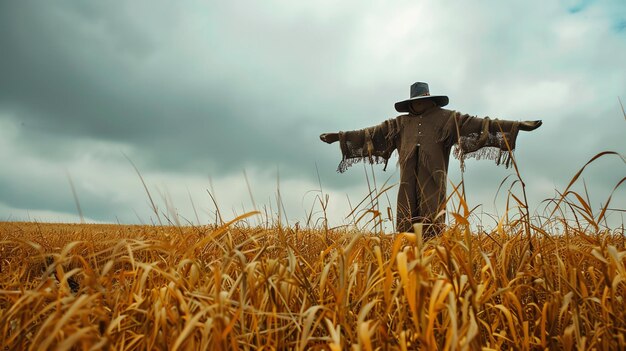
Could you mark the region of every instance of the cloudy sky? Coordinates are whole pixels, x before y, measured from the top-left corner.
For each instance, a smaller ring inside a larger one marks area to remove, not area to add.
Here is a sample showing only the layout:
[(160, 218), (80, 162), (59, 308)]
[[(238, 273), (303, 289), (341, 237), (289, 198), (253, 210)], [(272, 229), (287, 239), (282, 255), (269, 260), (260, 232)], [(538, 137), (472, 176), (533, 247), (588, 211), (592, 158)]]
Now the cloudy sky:
[[(276, 214), (277, 186), (289, 221), (301, 221), (314, 205), (313, 219), (322, 215), (314, 204), (320, 188), (329, 196), (329, 217), (333, 225), (342, 224), (351, 207), (368, 195), (365, 167), (358, 165), (342, 175), (335, 172), (340, 156), (339, 146), (320, 143), (319, 133), (367, 127), (396, 116), (392, 103), (408, 97), (411, 82), (429, 81), (432, 93), (450, 96), (449, 108), (476, 115), (518, 120), (543, 119), (544, 125), (536, 132), (520, 135), (516, 155), (532, 209), (540, 210), (541, 201), (564, 189), (574, 173), (596, 154), (607, 149), (626, 154), (626, 123), (617, 98), (626, 99), (626, 1), (517, 1), (305, 1), (79, 1), (71, 1), (0, 1), (0, 220), (79, 221), (70, 183), (71, 179), (85, 219), (92, 222), (148, 223), (156, 221), (144, 188), (129, 159), (137, 166), (160, 211), (179, 213), (182, 221), (209, 223), (215, 215), (214, 196), (225, 219), (254, 208), (244, 176), (245, 169), (257, 207)], [(464, 176), (469, 205), (483, 204), (482, 211), (502, 213), (502, 206), (493, 203), (499, 183), (514, 172), (484, 161), (469, 160)], [(594, 208), (599, 207), (626, 172), (625, 164), (614, 156), (597, 161), (583, 174)], [(377, 184), (398, 182), (397, 169), (390, 164), (388, 171), (374, 170)], [(626, 191), (617, 190), (612, 208), (626, 208)], [(461, 180), (458, 161), (451, 160), (450, 181)], [(388, 194), (395, 212), (395, 187)]]

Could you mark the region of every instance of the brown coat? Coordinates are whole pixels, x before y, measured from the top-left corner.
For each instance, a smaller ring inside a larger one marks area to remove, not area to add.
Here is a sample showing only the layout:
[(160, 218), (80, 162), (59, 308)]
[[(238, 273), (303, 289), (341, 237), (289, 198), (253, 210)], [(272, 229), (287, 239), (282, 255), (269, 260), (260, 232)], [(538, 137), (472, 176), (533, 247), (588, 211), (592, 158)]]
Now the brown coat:
[(443, 224), (445, 204), (448, 162), (452, 147), (456, 146), (454, 153), (461, 161), (462, 168), (464, 159), (469, 157), (494, 159), (498, 164), (509, 166), (520, 122), (496, 120), (475, 117), (438, 107), (435, 107), (419, 115), (409, 114), (399, 116), (372, 127), (354, 131), (340, 132), (340, 145), (343, 157), (338, 169), (342, 173), (351, 165), (364, 159), (372, 163), (385, 163), (385, 168), (393, 151), (398, 150), (400, 169), (400, 182), (397, 203), (397, 232), (410, 231), (414, 222)]

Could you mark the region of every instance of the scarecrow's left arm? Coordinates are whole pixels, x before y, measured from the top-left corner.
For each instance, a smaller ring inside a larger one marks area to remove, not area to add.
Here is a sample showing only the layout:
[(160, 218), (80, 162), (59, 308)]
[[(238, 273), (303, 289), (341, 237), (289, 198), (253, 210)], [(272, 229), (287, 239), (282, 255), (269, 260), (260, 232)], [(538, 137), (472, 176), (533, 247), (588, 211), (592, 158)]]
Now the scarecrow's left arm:
[(453, 111), (447, 124), (444, 138), (447, 138), (451, 144), (455, 144), (454, 156), (460, 159), (462, 169), (464, 166), (464, 158), (473, 157), (478, 159), (485, 158), (494, 160), (498, 164), (504, 164), (507, 168), (512, 160), (512, 153), (515, 148), (517, 136), (520, 130), (527, 131), (533, 130), (541, 126), (542, 121), (527, 121), (521, 122), (486, 118), (480, 118), (460, 113)]

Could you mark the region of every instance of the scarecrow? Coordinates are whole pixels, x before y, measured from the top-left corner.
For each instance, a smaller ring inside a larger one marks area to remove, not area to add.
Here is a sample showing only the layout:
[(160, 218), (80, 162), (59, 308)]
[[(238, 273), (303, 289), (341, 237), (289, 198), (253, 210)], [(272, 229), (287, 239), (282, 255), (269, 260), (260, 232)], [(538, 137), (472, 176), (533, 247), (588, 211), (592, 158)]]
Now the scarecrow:
[(451, 152), (460, 160), (462, 170), (466, 158), (491, 159), (499, 165), (510, 166), (519, 130), (532, 131), (541, 126), (542, 120), (520, 122), (477, 117), (442, 108), (449, 103), (448, 96), (430, 95), (428, 83), (416, 82), (410, 88), (410, 98), (396, 103), (394, 109), (403, 114), (372, 127), (359, 130), (335, 133), (325, 133), (320, 135), (321, 140), (329, 144), (339, 141), (343, 157), (337, 171), (343, 173), (350, 166), (357, 162), (364, 160), (370, 163), (384, 163), (386, 169), (389, 158), (394, 150), (398, 150), (400, 171), (400, 181), (397, 199), (397, 221), (396, 230), (400, 232), (412, 231), (414, 223), (422, 223), (428, 226), (424, 234), (428, 238), (440, 231), (445, 219), (445, 206), (448, 163)]

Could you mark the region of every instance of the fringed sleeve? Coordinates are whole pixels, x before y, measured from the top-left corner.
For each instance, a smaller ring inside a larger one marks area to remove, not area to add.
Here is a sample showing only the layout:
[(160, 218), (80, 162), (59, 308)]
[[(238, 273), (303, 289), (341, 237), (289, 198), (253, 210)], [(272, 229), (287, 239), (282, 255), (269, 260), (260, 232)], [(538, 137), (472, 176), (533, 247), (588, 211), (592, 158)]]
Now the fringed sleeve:
[(348, 167), (363, 160), (367, 161), (371, 164), (379, 164), (384, 163), (386, 168), (389, 159), (396, 146), (396, 140), (399, 130), (398, 119), (390, 119), (376, 126), (354, 131), (340, 132), (339, 134), (342, 159), (338, 167), (337, 171), (341, 173), (345, 172)]
[(513, 152), (515, 148), (516, 139), (519, 131), (519, 122), (502, 120), (492, 120), (488, 117), (482, 118), (475, 117), (453, 111), (445, 128), (443, 138), (450, 146), (454, 145), (454, 156), (460, 160), (462, 171), (464, 168), (464, 162), (466, 158), (485, 159), (494, 160), (497, 165), (504, 164), (507, 168), (511, 165)]

